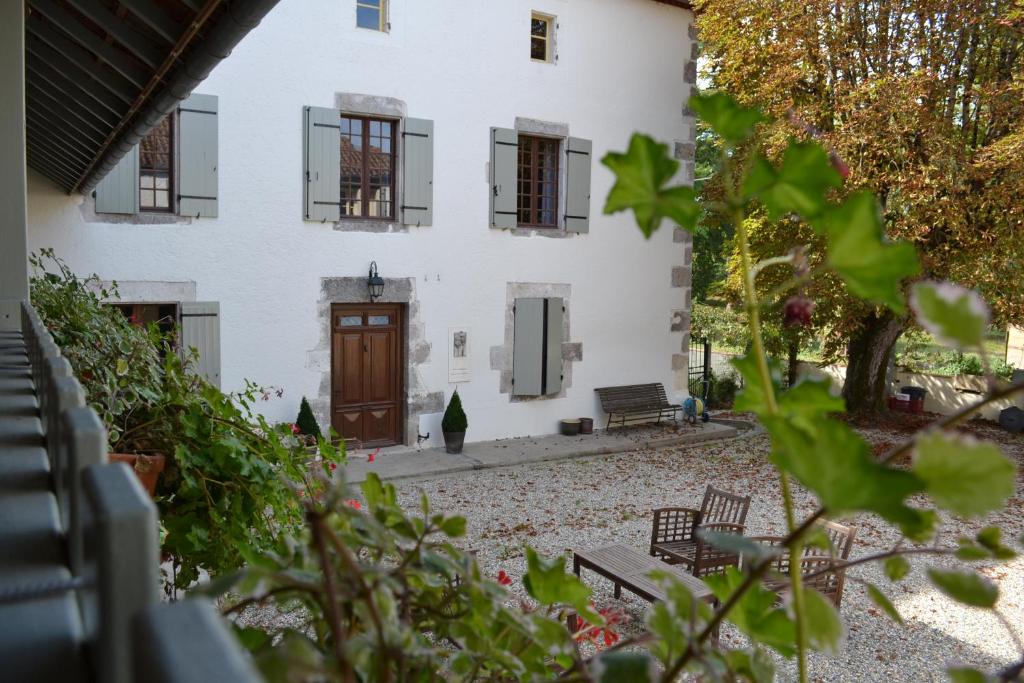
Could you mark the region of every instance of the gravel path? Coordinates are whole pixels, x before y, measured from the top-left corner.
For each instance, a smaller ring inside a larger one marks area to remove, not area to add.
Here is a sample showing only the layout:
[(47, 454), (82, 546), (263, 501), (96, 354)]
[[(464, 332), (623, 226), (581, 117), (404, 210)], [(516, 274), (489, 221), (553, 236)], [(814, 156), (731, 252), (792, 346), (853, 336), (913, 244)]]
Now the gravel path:
[[(494, 575), (502, 568), (516, 580), (512, 589), (522, 591), (519, 578), (526, 568), (521, 546), (527, 543), (546, 555), (564, 554), (572, 548), (619, 542), (645, 549), (649, 543), (651, 508), (667, 505), (698, 506), (708, 482), (736, 492), (751, 492), (754, 498), (748, 520), (748, 534), (779, 534), (785, 529), (778, 480), (764, 458), (769, 444), (763, 436), (657, 451), (640, 450), (616, 455), (481, 471), (396, 484), (403, 505), (417, 510), (421, 490), (428, 495), (435, 509), (465, 516), (469, 524), (464, 546), (475, 550), (484, 572)], [(914, 571), (902, 582), (893, 586), (874, 565), (856, 568), (848, 575), (874, 582), (889, 594), (907, 623), (900, 627), (871, 605), (862, 586), (848, 579), (841, 613), (849, 631), (844, 650), (837, 656), (810, 655), (812, 681), (943, 681), (946, 664), (964, 663), (994, 671), (1019, 656), (999, 621), (987, 612), (959, 606), (933, 589), (924, 574), (924, 566), (956, 566), (953, 560), (924, 558), (912, 561)], [(958, 536), (975, 532), (986, 524), (997, 524), (1013, 539), (1024, 533), (1024, 482), (1019, 477), (1016, 495), (1005, 510), (977, 523), (944, 516), (939, 539), (940, 545), (952, 545)], [(1024, 559), (1000, 565), (976, 565), (1001, 587), (1000, 607), (1008, 620), (1024, 630)], [(890, 549), (899, 535), (872, 515), (841, 520), (860, 527), (853, 557)], [(613, 598), (610, 584), (592, 574), (585, 574), (598, 606), (622, 605), (634, 622), (621, 630), (625, 633), (638, 628), (646, 604), (624, 591), (621, 603)], [(972, 427), (981, 437), (998, 439), (1024, 471), (1024, 441), (988, 426)], [(903, 438), (898, 430), (860, 429), (880, 449)], [(794, 663), (778, 659), (780, 681), (795, 678)], [(801, 512), (813, 512), (813, 498), (798, 489), (796, 499)], [(741, 643), (739, 634), (727, 626), (723, 631), (725, 642)]]

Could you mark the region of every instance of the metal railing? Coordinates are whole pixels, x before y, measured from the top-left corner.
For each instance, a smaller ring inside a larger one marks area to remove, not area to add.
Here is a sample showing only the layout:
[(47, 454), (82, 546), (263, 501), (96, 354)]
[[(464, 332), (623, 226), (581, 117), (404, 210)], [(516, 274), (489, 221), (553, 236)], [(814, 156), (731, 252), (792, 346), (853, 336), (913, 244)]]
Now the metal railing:
[[(159, 594), (159, 551), (157, 509), (131, 470), (124, 463), (107, 463), (105, 429), (97, 414), (85, 405), (85, 395), (69, 364), (32, 306), (23, 302), (21, 327), (39, 407), (39, 417), (57, 505), (59, 530), (65, 546), (66, 566), (20, 574), (20, 580), (0, 581), (0, 606), (17, 605), (31, 619), (34, 607), (53, 609), (53, 604), (42, 602), (70, 595), (75, 599), (62, 601), (63, 617), (79, 620), (76, 633), (85, 652), (78, 671), (69, 671), (69, 662), (58, 662), (65, 681), (92, 680), (116, 683), (151, 680), (160, 683), (213, 680), (223, 683), (246, 683), (262, 680), (211, 604), (191, 600), (161, 605)], [(26, 656), (28, 669), (16, 672), (4, 670), (21, 681), (50, 680), (54, 664)], [(9, 637), (16, 641), (14, 629), (21, 629), (23, 624), (0, 624), (0, 642)]]

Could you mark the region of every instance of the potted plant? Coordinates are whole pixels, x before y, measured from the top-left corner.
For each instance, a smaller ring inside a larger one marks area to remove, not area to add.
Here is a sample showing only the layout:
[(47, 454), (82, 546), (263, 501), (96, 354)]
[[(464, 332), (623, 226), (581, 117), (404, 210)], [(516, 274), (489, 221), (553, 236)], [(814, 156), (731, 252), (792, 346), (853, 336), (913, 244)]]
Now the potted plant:
[(302, 397), (299, 411), (294, 426), (294, 431), (296, 435), (307, 449), (311, 448), (315, 451), (318, 442), (322, 435), (321, 431), (309, 404), (306, 398)]
[(462, 453), (465, 435), (468, 425), (466, 414), (463, 409), (460, 396), (456, 390), (450, 399), (442, 420), (442, 427), (447, 453), (454, 454)]

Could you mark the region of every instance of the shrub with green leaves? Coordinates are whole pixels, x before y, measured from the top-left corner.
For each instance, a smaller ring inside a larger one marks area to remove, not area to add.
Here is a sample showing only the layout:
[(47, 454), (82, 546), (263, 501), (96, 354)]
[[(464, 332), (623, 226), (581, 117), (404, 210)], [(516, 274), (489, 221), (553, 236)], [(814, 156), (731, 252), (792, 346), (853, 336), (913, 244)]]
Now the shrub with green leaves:
[[(213, 576), (236, 570), (244, 564), (243, 549), (271, 548), (281, 532), (298, 533), (303, 523), (302, 508), (293, 490), (309, 485), (309, 456), (287, 425), (270, 425), (256, 408), (260, 400), (269, 400), (274, 392), (249, 382), (242, 391), (227, 395), (189, 370), (197, 358), (193, 349), (179, 356), (173, 335), (164, 335), (153, 325), (141, 328), (102, 300), (117, 297), (116, 289), (102, 290), (97, 276), (79, 279), (50, 249), (32, 256), (31, 300), (82, 384), (88, 404), (98, 413), (107, 429), (110, 452), (163, 454), (168, 461), (158, 484), (156, 501), (165, 532), (162, 549), (174, 559), (175, 575), (168, 578), (167, 590), (188, 588), (204, 569)], [(320, 439), (321, 467), (330, 467), (344, 456), (342, 452)]]
[(442, 419), (442, 431), (449, 433), (461, 433), (466, 431), (468, 427), (468, 421), (462, 406), (461, 399), (456, 389), (453, 393)]
[(305, 396), (303, 396), (301, 400), (299, 412), (297, 416), (295, 424), (298, 429), (300, 434), (317, 438), (322, 436), (319, 425)]
[[(834, 278), (866, 303), (906, 314), (906, 285), (920, 270), (913, 247), (885, 240), (878, 203), (872, 193), (844, 188), (841, 161), (812, 139), (792, 140), (777, 164), (761, 155), (754, 132), (764, 116), (721, 93), (690, 98), (690, 107), (721, 137), (725, 195), (744, 268), (744, 305), (750, 336), (750, 352), (733, 362), (744, 384), (734, 409), (755, 413), (771, 439), (770, 460), (780, 481), (787, 532), (780, 546), (769, 548), (732, 534), (705, 533), (705, 541), (744, 558), (741, 566), (704, 579), (720, 603), (715, 607), (697, 599), (667, 572), (651, 572), (668, 597), (648, 609), (642, 635), (584, 655), (561, 619), (572, 610), (587, 622), (583, 635), (610, 628), (614, 619), (589, 608), (589, 589), (567, 572), (562, 559), (545, 560), (529, 549), (523, 586), (531, 601), (511, 606), (500, 587), (508, 577), (482, 577), (472, 556), (456, 548), (453, 541), (465, 531), (465, 520), (433, 514), (424, 498), (419, 516), (410, 516), (398, 507), (394, 490), (371, 476), (364, 486), (365, 511), (341, 482), (322, 500), (305, 503), (309, 529), (301, 544), (283, 540), (276, 554), (250, 557), (252, 566), (228, 585), (244, 597), (234, 610), (256, 602), (302, 602), (310, 618), (307, 629), (243, 633), (270, 682), (295, 680), (296, 672), (331, 681), (455, 680), (460, 681), (561, 679), (576, 682), (655, 681), (674, 683), (683, 675), (705, 681), (772, 681), (775, 673), (769, 651), (796, 659), (799, 681), (807, 681), (807, 650), (832, 652), (841, 647), (845, 628), (833, 603), (804, 584), (801, 559), (807, 547), (828, 563), (824, 571), (878, 562), (891, 582), (903, 580), (911, 568), (907, 557), (954, 556), (964, 561), (1001, 561), (1017, 556), (996, 527), (987, 527), (953, 547), (934, 544), (940, 520), (935, 508), (965, 518), (981, 518), (1002, 508), (1014, 491), (1017, 470), (996, 446), (944, 431), (970, 417), (979, 405), (965, 409), (876, 457), (869, 444), (838, 416), (846, 407), (827, 379), (807, 378), (782, 391), (779, 368), (766, 355), (762, 315), (809, 307), (802, 289), (810, 275), (793, 250), (760, 263), (752, 263), (745, 218), (752, 212), (806, 224), (827, 242), (827, 260), (815, 269)], [(602, 161), (616, 176), (604, 211), (631, 211), (644, 234), (649, 237), (666, 219), (691, 231), (703, 210), (690, 187), (669, 185), (680, 167), (666, 145), (636, 133), (625, 153), (609, 153)], [(921, 325), (965, 351), (978, 350), (988, 313), (969, 290), (947, 283), (918, 282), (911, 285), (913, 311)], [(823, 517), (871, 513), (891, 524), (903, 536), (893, 547), (839, 561), (814, 524)], [(972, 570), (931, 567), (926, 571), (937, 590), (966, 605), (999, 613), (999, 590), (992, 582)], [(761, 299), (755, 280), (767, 266), (791, 268), (791, 278), (772, 291), (796, 307)], [(901, 619), (884, 586), (865, 582), (869, 598), (890, 618)], [(730, 649), (712, 638), (725, 620), (750, 639)], [(817, 498), (818, 509), (806, 516), (794, 504), (792, 489), (797, 482)], [(994, 383), (980, 404), (994, 402), (1024, 389)], [(957, 666), (949, 672), (956, 681), (990, 680), (984, 673)], [(1013, 681), (1024, 668), (1024, 658), (998, 675)], [(774, 574), (781, 553), (788, 554), (788, 575)], [(913, 454), (909, 467), (896, 464)], [(460, 407), (454, 395), (448, 413)], [(804, 325), (807, 315), (789, 316)]]

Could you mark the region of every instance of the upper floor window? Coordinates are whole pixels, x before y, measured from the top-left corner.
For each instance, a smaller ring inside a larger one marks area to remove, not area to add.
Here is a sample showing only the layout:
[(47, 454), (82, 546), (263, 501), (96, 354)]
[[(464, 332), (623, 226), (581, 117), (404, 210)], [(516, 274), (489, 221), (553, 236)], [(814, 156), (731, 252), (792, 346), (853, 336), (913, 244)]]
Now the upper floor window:
[(172, 181), (174, 136), (172, 116), (167, 116), (139, 142), (139, 210), (144, 211), (155, 211), (168, 212), (172, 211)]
[(557, 212), (558, 207), (559, 155), (560, 140), (526, 135), (519, 135), (518, 142), (517, 187), (517, 221), (519, 226), (553, 228), (558, 227)]
[(555, 22), (554, 17), (534, 12), (531, 16), (530, 33), (530, 56), (532, 60), (549, 63), (554, 62), (554, 32)]
[(388, 26), (387, 21), (387, 0), (357, 0), (356, 5), (356, 19), (357, 27), (381, 31), (386, 31)]
[(395, 147), (395, 122), (384, 119), (344, 115), (340, 118), (341, 196), (341, 217), (393, 219), (395, 215), (394, 190), (396, 160)]

